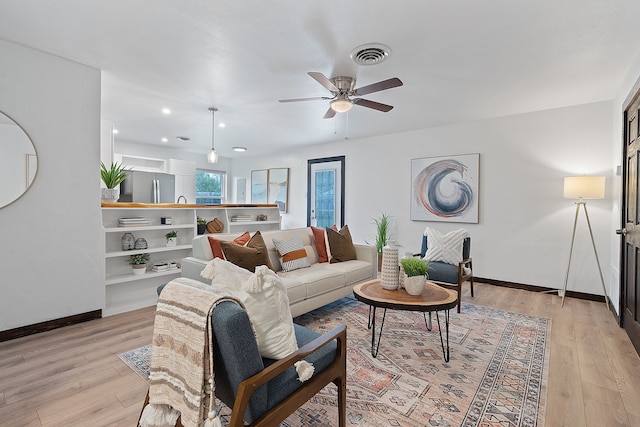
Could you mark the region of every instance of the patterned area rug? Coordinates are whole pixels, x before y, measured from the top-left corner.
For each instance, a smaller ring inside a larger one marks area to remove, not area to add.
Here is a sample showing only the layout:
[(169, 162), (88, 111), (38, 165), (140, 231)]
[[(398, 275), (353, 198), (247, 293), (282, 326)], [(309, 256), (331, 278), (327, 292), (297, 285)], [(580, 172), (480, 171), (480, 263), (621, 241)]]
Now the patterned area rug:
[[(548, 367), (550, 319), (530, 316), (464, 303), (461, 315), (451, 310), (449, 334), (450, 362), (444, 362), (435, 314), (432, 331), (427, 331), (422, 313), (387, 310), (380, 350), (376, 359), (371, 356), (371, 331), (367, 329), (369, 307), (350, 297), (295, 318), (295, 322), (320, 332), (328, 331), (341, 322), (347, 325), (348, 357), (347, 410), (348, 426), (387, 426), (410, 427), (421, 426), (464, 427), (544, 426), (544, 416)], [(336, 387), (330, 384), (282, 424), (288, 427), (337, 425)], [(121, 359), (144, 379), (148, 377), (150, 345), (119, 355)], [(223, 421), (227, 421), (229, 410), (223, 411)], [(441, 312), (440, 321), (444, 332), (444, 316)], [(378, 310), (378, 325), (384, 310)]]

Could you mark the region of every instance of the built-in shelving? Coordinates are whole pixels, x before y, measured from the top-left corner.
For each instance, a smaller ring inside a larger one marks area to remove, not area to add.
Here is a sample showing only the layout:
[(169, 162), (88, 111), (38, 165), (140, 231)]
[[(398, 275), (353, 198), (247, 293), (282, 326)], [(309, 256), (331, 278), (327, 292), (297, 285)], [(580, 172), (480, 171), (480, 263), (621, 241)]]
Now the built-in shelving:
[[(192, 240), (197, 234), (196, 218), (200, 217), (208, 221), (218, 217), (224, 224), (223, 232), (228, 233), (250, 231), (280, 229), (281, 219), (277, 206), (273, 205), (263, 206), (219, 206), (189, 205), (183, 207), (173, 204), (168, 207), (161, 205), (148, 205), (121, 203), (103, 204), (102, 213), (104, 258), (105, 266), (105, 305), (103, 309), (103, 315), (107, 316), (156, 304), (157, 298), (156, 288), (181, 275), (180, 263), (182, 259), (192, 254)], [(131, 267), (128, 263), (129, 255), (148, 253), (150, 257), (146, 273), (139, 275), (133, 274)], [(147, 242), (147, 249), (122, 250), (122, 238), (125, 233), (132, 233), (135, 239), (142, 238)], [(148, 220), (148, 225), (124, 227), (119, 226), (118, 218), (142, 217)], [(178, 268), (157, 272), (151, 270), (152, 264), (161, 262), (165, 263), (174, 262), (178, 264)], [(247, 215), (254, 219), (261, 215), (267, 216), (265, 221), (231, 221), (233, 215)], [(165, 234), (172, 230), (177, 232), (177, 246), (167, 246)], [(171, 218), (171, 224), (162, 224), (161, 218)]]

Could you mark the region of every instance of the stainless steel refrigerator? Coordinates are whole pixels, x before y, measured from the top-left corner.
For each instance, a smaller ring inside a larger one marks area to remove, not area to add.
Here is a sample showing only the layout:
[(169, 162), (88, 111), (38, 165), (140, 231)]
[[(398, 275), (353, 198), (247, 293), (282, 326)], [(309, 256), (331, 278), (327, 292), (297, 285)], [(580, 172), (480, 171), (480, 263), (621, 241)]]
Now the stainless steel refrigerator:
[(175, 176), (170, 174), (135, 171), (129, 171), (127, 178), (120, 184), (120, 195), (119, 202), (156, 203), (175, 203)]

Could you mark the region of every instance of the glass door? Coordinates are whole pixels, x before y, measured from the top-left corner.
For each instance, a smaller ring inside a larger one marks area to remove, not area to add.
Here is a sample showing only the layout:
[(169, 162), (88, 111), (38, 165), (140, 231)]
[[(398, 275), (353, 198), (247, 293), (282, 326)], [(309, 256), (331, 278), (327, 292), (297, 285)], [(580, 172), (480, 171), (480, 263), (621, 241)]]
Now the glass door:
[(335, 225), (341, 228), (344, 224), (344, 178), (345, 156), (318, 159), (313, 159), (308, 161), (308, 194), (307, 217), (307, 225), (310, 225), (322, 228), (330, 227)]

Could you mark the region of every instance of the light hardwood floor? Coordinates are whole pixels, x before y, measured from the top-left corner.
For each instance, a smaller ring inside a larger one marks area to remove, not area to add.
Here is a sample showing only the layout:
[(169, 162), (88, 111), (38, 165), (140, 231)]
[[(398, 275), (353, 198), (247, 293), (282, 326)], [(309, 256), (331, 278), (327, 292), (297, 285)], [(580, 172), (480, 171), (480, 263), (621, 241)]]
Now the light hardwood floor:
[[(146, 383), (118, 359), (118, 354), (149, 343), (152, 334), (154, 308), (148, 308), (64, 328), (7, 342), (0, 343), (0, 426), (135, 426), (147, 388)], [(552, 319), (549, 377), (545, 423), (547, 427), (568, 426), (640, 426), (640, 360), (624, 331), (617, 326), (614, 316), (600, 303), (567, 298), (564, 307), (560, 307), (560, 297), (477, 283), (473, 299), (465, 285), (463, 301)]]

